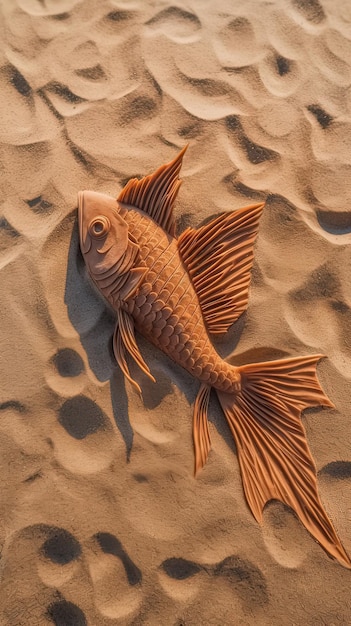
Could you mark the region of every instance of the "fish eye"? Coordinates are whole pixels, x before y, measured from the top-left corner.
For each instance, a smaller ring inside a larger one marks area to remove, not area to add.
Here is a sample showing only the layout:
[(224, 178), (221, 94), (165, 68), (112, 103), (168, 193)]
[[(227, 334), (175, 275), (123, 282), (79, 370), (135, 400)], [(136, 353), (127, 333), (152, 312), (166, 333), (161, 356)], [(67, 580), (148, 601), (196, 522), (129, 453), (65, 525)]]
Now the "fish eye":
[(92, 236), (96, 238), (100, 238), (106, 235), (109, 230), (111, 226), (110, 221), (107, 217), (102, 215), (95, 218), (91, 221), (89, 227), (89, 231)]

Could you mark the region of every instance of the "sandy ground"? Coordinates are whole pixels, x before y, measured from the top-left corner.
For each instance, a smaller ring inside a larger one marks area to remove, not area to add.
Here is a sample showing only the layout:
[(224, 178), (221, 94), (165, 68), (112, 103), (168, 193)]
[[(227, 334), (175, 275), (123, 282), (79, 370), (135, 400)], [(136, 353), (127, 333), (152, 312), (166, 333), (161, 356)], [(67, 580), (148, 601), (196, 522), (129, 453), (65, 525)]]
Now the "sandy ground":
[(144, 400), (124, 381), (111, 354), (114, 317), (90, 284), (78, 246), (76, 192), (88, 188), (116, 195), (130, 177), (149, 173), (189, 143), (182, 172), (183, 182), (176, 208), (179, 231), (223, 211), (267, 199), (259, 234), (248, 311), (217, 348), (238, 363), (323, 352), (327, 357), (318, 368), (319, 378), (337, 409), (307, 411), (303, 419), (317, 468), (321, 497), (346, 549), (351, 555), (351, 429), (349, 403), (351, 368), (351, 211), (350, 103), (351, 67), (351, 3), (347, 0), (190, 0), (186, 1), (2, 0), (0, 92), (1, 283), (0, 538), (2, 549), (0, 608), (1, 626), (77, 626), (148, 625), (152, 626), (297, 625), (347, 625), (351, 622), (350, 572), (328, 557), (287, 508), (275, 502), (266, 507), (262, 528), (254, 521), (244, 500), (235, 448), (217, 403), (211, 404), (213, 450), (204, 471), (194, 480), (191, 432), (192, 406), (199, 383), (141, 339), (141, 349), (158, 383), (143, 380)]

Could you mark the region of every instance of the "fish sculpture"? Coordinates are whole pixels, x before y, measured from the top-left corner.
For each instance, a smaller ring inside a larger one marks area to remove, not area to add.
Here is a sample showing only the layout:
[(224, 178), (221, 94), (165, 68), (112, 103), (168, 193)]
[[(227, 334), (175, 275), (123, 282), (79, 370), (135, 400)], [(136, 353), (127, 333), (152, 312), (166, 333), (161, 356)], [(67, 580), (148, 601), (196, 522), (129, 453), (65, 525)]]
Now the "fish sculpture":
[(293, 509), (306, 528), (327, 552), (347, 568), (351, 568), (351, 563), (323, 507), (317, 491), (316, 469), (310, 452), (301, 418), (302, 411), (307, 407), (319, 405), (334, 407), (317, 380), (316, 367), (322, 354), (235, 366), (222, 359), (215, 350), (210, 338), (224, 334), (246, 309), (253, 257), (253, 248), (264, 203), (255, 204), (221, 215), (197, 229), (188, 228), (176, 238), (173, 208), (181, 182), (178, 178), (186, 146), (176, 158), (140, 180), (132, 178), (116, 198), (92, 191), (78, 192), (78, 215), (81, 251), (93, 282), (116, 312), (117, 321), (113, 339), (113, 347), (116, 360), (127, 379), (140, 391), (138, 383), (133, 379), (126, 358), (131, 357), (149, 378), (155, 381), (138, 348), (135, 331), (141, 334), (199, 381), (200, 385), (194, 406), (193, 421), (193, 437), (195, 453), (195, 474), (203, 467), (209, 455), (211, 441), (207, 414), (211, 389), (215, 390), (236, 444), (243, 486), (247, 502), (256, 520), (261, 523), (264, 505), (272, 499), (279, 500)]

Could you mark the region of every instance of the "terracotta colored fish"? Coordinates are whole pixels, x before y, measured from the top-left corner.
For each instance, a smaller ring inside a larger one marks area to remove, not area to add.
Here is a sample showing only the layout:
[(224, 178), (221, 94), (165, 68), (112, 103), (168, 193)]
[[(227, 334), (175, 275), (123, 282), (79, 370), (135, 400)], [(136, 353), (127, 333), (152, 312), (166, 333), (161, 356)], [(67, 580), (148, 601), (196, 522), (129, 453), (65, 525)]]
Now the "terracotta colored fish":
[(333, 406), (320, 387), (316, 374), (316, 365), (321, 355), (266, 362), (235, 367), (220, 358), (211, 343), (210, 336), (224, 334), (247, 307), (249, 283), (253, 259), (253, 248), (263, 204), (256, 204), (220, 216), (198, 229), (189, 228), (176, 239), (173, 207), (180, 185), (179, 174), (185, 147), (175, 159), (141, 180), (131, 179), (117, 198), (90, 191), (79, 192), (79, 225), (81, 250), (93, 281), (117, 313), (117, 322), (113, 342), (116, 360), (129, 381), (140, 391), (128, 368), (127, 355), (131, 356), (147, 376), (154, 379), (138, 348), (135, 337), (135, 329), (200, 381), (201, 385), (194, 405), (193, 432), (195, 452), (195, 472), (204, 466), (211, 447), (207, 412), (211, 387), (215, 389), (236, 443), (244, 490), (248, 504), (256, 520), (261, 523), (264, 505), (272, 499), (280, 500), (294, 510), (307, 529), (326, 551), (346, 567), (351, 568), (351, 563), (322, 505), (317, 490), (316, 472), (300, 416), (305, 407), (317, 405)]

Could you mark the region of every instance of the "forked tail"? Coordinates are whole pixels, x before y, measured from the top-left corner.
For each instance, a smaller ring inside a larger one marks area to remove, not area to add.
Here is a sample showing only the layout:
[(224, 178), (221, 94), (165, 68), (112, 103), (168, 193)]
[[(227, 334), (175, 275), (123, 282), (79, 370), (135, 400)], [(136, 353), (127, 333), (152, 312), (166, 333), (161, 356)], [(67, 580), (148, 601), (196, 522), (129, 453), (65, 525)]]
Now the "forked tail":
[(292, 508), (306, 528), (328, 553), (346, 567), (351, 568), (351, 562), (340, 541), (321, 503), (317, 489), (316, 470), (308, 445), (304, 428), (300, 418), (302, 410), (307, 407), (316, 405), (333, 406), (320, 387), (316, 374), (316, 364), (322, 355), (289, 359), (241, 366), (242, 388), (240, 394), (235, 396), (217, 391), (219, 400), (236, 443), (243, 485), (247, 501), (256, 520), (261, 523), (264, 505), (270, 500), (278, 499)]

